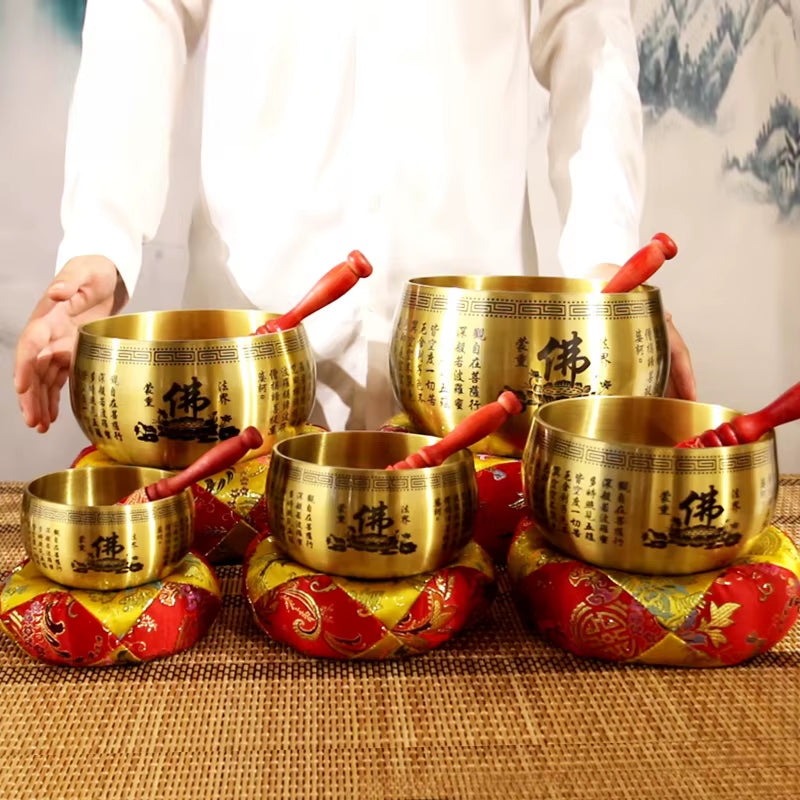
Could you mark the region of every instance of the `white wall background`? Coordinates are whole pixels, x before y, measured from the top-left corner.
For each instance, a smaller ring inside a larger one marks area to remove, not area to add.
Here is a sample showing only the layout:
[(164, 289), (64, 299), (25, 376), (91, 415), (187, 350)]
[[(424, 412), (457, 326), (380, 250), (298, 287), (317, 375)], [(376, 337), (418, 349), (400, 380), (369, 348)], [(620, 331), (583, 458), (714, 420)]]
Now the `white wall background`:
[[(741, 133), (734, 125), (722, 130), (695, 124), (672, 109), (647, 128), (648, 194), (642, 229), (642, 242), (661, 229), (678, 241), (681, 254), (657, 275), (665, 300), (693, 353), (700, 399), (746, 410), (758, 409), (800, 378), (800, 323), (796, 314), (800, 290), (800, 226), (797, 209), (785, 216), (750, 182), (721, 172), (721, 157)], [(0, 461), (0, 480), (26, 480), (48, 471), (66, 467), (85, 442), (64, 402), (60, 419), (45, 436), (29, 430), (23, 424), (12, 385), (13, 348), (28, 315), (52, 275), (54, 256), (60, 235), (58, 213), (66, 114), (79, 54), (76, 44), (66, 38), (36, 0), (0, 0), (0, 281), (0, 409), (5, 433)], [(130, 310), (178, 307), (186, 264), (185, 238), (195, 184), (197, 120), (184, 115), (176, 136), (172, 190), (163, 224), (155, 241), (146, 247), (144, 272)], [(546, 175), (546, 95), (534, 86), (535, 106), (531, 114), (532, 203), (542, 272), (554, 272), (558, 222)], [(782, 24), (791, 33), (788, 0), (774, 4), (785, 19), (774, 18), (775, 33), (765, 46), (767, 59), (744, 61), (735, 99), (743, 109), (751, 107), (777, 79), (766, 71), (782, 59), (799, 64), (797, 44), (791, 37), (789, 54)], [(800, 422), (778, 431), (781, 471), (800, 473)], [(637, 24), (643, 28), (666, 0), (637, 0)], [(800, 71), (780, 78), (800, 98)], [(676, 0), (680, 3), (717, 9), (718, 0)], [(730, 99), (729, 119), (739, 119), (737, 105)]]
[[(13, 351), (18, 337), (34, 305), (53, 276), (56, 249), (60, 240), (59, 204), (63, 177), (63, 155), (68, 107), (79, 58), (79, 47), (58, 28), (38, 0), (0, 0), (0, 151), (4, 156), (0, 169), (0, 281), (0, 408), (6, 431), (6, 451), (0, 454), (0, 480), (27, 480), (52, 470), (65, 468), (87, 443), (72, 416), (67, 393), (62, 394), (61, 415), (47, 434), (41, 435), (24, 426), (13, 388)], [(162, 224), (155, 240), (145, 247), (145, 263), (139, 288), (125, 311), (179, 308), (187, 261), (186, 240), (191, 202), (196, 184), (196, 120), (185, 114), (176, 133), (172, 188)]]

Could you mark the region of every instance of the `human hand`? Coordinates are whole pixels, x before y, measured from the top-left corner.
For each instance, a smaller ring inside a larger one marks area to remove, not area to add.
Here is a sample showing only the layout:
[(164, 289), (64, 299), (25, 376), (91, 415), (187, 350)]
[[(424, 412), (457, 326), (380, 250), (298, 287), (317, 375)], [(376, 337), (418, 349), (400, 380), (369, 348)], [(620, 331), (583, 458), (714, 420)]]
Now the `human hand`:
[(697, 400), (695, 379), (690, 354), (688, 347), (674, 325), (671, 312), (665, 312), (670, 352), (670, 371), (665, 396), (690, 400)]
[(115, 314), (128, 300), (127, 292), (114, 264), (108, 259), (97, 254), (72, 258), (55, 277), (36, 306), (18, 341), (15, 354), (14, 383), (25, 424), (45, 433), (57, 417), (60, 393), (69, 376), (79, 327), (88, 322)]
[[(665, 316), (670, 353), (670, 367), (665, 396), (696, 401), (696, 383), (689, 350), (687, 345), (675, 326), (670, 312), (666, 312)], [(608, 280), (620, 269), (618, 265), (606, 263), (596, 265), (586, 277), (604, 280)]]

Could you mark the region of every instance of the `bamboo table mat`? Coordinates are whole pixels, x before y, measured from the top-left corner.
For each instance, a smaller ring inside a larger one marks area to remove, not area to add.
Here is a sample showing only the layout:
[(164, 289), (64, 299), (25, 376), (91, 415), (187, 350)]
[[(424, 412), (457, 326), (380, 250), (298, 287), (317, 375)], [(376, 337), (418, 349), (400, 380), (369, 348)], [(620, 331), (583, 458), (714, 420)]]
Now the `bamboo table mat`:
[[(437, 650), (399, 662), (347, 662), (314, 660), (270, 641), (256, 627), (242, 597), (240, 566), (218, 567), (224, 595), (222, 610), (209, 635), (192, 649), (174, 657), (135, 666), (78, 669), (44, 666), (24, 655), (9, 639), (0, 636), (0, 798), (47, 800), (51, 798), (236, 798), (438, 800), (650, 798), (796, 798), (800, 781), (800, 624), (772, 650), (740, 666), (711, 670), (669, 669), (580, 660), (538, 639), (521, 621), (511, 601), (505, 572), (499, 571), (499, 596), (488, 619)], [(21, 483), (0, 483), (0, 573), (10, 569), (24, 557), (18, 523)], [(800, 476), (782, 476), (775, 522), (800, 544)]]

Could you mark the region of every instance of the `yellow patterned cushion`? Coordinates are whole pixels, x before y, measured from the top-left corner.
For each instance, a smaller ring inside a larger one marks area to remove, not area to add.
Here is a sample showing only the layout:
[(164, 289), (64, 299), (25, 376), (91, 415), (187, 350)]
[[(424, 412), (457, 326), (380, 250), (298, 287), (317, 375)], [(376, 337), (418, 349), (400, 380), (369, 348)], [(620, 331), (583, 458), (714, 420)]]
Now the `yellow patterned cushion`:
[(0, 586), (0, 628), (26, 652), (35, 659), (52, 664), (78, 666), (105, 666), (122, 663), (136, 663), (175, 654), (190, 647), (204, 636), (218, 613), (221, 602), (220, 588), (212, 568), (201, 556), (190, 552), (171, 574), (162, 580), (125, 590), (101, 592), (67, 588), (43, 576), (31, 562), (26, 560), (4, 577)]
[(483, 613), (494, 597), (495, 588), (492, 564), (486, 553), (474, 542), (468, 545), (455, 561), (437, 571), (402, 579), (382, 581), (357, 580), (322, 574), (289, 560), (266, 530), (251, 546), (245, 559), (244, 591), (257, 623), (267, 635), (308, 655), (341, 659), (386, 659), (422, 653), (445, 642)]

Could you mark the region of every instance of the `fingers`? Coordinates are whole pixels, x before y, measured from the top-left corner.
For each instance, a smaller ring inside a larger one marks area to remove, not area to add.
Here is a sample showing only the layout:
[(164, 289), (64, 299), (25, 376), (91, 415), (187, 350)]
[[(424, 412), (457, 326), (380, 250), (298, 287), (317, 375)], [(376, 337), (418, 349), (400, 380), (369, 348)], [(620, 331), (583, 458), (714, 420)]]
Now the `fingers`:
[[(17, 389), (19, 406), (25, 423), (28, 427), (35, 428), (40, 432), (45, 432), (49, 427), (52, 420), (50, 396), (47, 380), (47, 375), (54, 369), (51, 355), (43, 358), (38, 358), (33, 363), (29, 374), (23, 373), (24, 389)], [(21, 381), (17, 381), (18, 386), (23, 385)]]
[(671, 314), (667, 313), (666, 318), (670, 349), (671, 364), (666, 396), (692, 400), (697, 400), (696, 383), (688, 347), (674, 325)]
[(29, 428), (38, 427), (42, 421), (42, 416), (40, 412), (40, 399), (39, 386), (37, 383), (36, 387), (18, 395), (18, 403), (25, 423)]
[(43, 381), (38, 384), (38, 406), (39, 418), (36, 425), (36, 430), (41, 433), (45, 432), (49, 429), (51, 421), (49, 410), (50, 406), (49, 397), (49, 387)]
[(56, 421), (58, 417), (61, 390), (66, 382), (69, 374), (67, 370), (60, 370), (57, 377), (52, 384), (49, 385), (48, 394), (48, 415), (51, 423)]
[(106, 313), (110, 312), (113, 302), (118, 276), (116, 268), (112, 262), (103, 256), (82, 256), (71, 259), (61, 270), (47, 289), (46, 296), (51, 302), (65, 302), (70, 317), (77, 317), (89, 310), (104, 304), (108, 306)]
[(39, 359), (42, 352), (50, 342), (51, 336), (51, 329), (49, 323), (43, 318), (38, 318), (28, 323), (18, 341), (15, 356), (14, 383), (16, 391), (21, 394), (26, 392), (31, 388), (36, 377), (41, 368), (50, 365), (40, 363)]
[(70, 316), (77, 317), (97, 304), (103, 299), (91, 280), (90, 276), (85, 276), (79, 273), (75, 276), (56, 280), (50, 286), (47, 291), (48, 298), (53, 301), (66, 303), (67, 309)]
[(49, 428), (51, 417), (49, 410), (49, 399), (46, 385), (34, 371), (24, 391), (18, 392), (18, 403), (25, 423), (28, 427), (35, 428), (41, 432), (45, 431)]
[(27, 325), (18, 342), (15, 358), (14, 385), (25, 424), (42, 432), (46, 431), (58, 415), (58, 395), (69, 376), (72, 348), (72, 341), (68, 336), (57, 337), (58, 326), (51, 316), (40, 319), (34, 319)]
[(91, 255), (72, 258), (60, 271), (36, 306), (27, 325), (20, 336), (15, 353), (14, 383), (23, 417), (27, 425), (45, 432), (57, 417), (60, 391), (68, 378), (74, 344), (80, 324), (88, 320), (100, 318), (113, 313), (119, 295), (119, 305), (124, 304), (127, 294), (114, 264), (104, 256)]
[(58, 302), (70, 301), (80, 289), (92, 282), (92, 274), (84, 259), (77, 258), (71, 260), (59, 271), (46, 291), (46, 295), (51, 301)]
[(44, 378), (43, 385), (47, 397), (42, 396), (42, 407), (43, 419), (48, 420), (50, 424), (56, 421), (58, 414), (60, 393), (69, 376), (68, 365), (64, 364), (63, 358), (53, 357)]
[(20, 393), (18, 397), (19, 405), (25, 424), (41, 433), (45, 433), (58, 417), (61, 390), (69, 378), (69, 369), (55, 359), (51, 357), (49, 365), (45, 368), (40, 360), (39, 368), (43, 370), (45, 374), (41, 377), (37, 376), (26, 391)]

